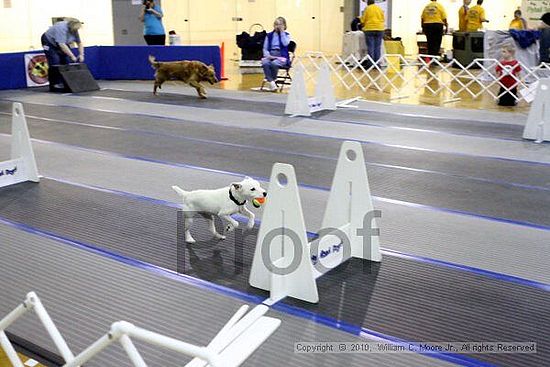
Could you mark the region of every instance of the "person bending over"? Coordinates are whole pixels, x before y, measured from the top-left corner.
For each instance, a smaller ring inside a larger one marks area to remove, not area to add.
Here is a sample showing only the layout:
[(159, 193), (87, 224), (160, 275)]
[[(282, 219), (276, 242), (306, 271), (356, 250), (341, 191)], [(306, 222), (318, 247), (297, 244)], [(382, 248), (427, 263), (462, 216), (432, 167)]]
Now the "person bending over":
[[(41, 37), (41, 43), (49, 65), (50, 67), (54, 65), (65, 65), (71, 63), (84, 62), (84, 47), (79, 34), (79, 30), (83, 24), (78, 19), (73, 18), (56, 23), (47, 30)], [(50, 84), (50, 90), (55, 91), (56, 89), (60, 91), (64, 89), (64, 85), (60, 75), (57, 73), (49, 72), (48, 77)], [(74, 54), (70, 48), (73, 43), (78, 44), (78, 57)]]
[(163, 12), (160, 6), (155, 4), (155, 0), (143, 0), (143, 7), (139, 18), (144, 24), (144, 38), (148, 46), (149, 45), (165, 45), (166, 36), (165, 34), (165, 30), (162, 23)]
[(286, 31), (287, 27), (285, 18), (279, 17), (274, 20), (274, 30), (268, 33), (265, 39), (263, 47), (263, 52), (262, 65), (266, 81), (269, 83), (268, 90), (273, 91), (277, 90), (276, 80), (279, 68), (283, 66), (288, 66), (290, 61), (289, 56), (288, 46), (291, 40), (290, 34)]

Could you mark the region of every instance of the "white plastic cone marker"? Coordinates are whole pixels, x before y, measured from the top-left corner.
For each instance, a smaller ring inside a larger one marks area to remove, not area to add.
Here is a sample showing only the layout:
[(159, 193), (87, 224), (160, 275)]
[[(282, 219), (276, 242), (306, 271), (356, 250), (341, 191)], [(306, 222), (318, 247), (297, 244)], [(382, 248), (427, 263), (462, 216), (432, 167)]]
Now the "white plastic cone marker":
[(362, 147), (358, 142), (345, 141), (342, 145), (319, 238), (307, 244), (307, 237), (294, 168), (289, 164), (276, 163), (273, 167), (269, 186), (270, 198), (265, 207), (257, 241), (249, 282), (251, 286), (270, 291), (270, 298), (266, 303), (273, 304), (288, 296), (314, 303), (318, 302), (316, 279), (353, 257), (379, 262), (382, 258), (380, 252), (378, 232)]
[(321, 66), (318, 76), (318, 80), (316, 86), (315, 97), (320, 106), (322, 110), (336, 110), (336, 100), (334, 94), (333, 86), (330, 77), (330, 73), (328, 64), (325, 61)]
[(524, 130), (523, 137), (525, 139), (535, 140), (538, 143), (545, 141), (550, 141), (550, 78), (544, 78), (539, 81), (537, 90), (534, 102), (532, 104), (528, 117), (527, 123)]
[(14, 184), (27, 181), (39, 182), (39, 177), (33, 150), (28, 129), (23, 107), (21, 103), (14, 103), (12, 109), (12, 128), (11, 151), (11, 160), (0, 162), (0, 187), (3, 187)]
[(304, 71), (303, 66), (299, 65), (294, 68), (295, 69), (295, 73), (287, 99), (285, 110), (285, 114), (289, 115), (298, 116), (311, 116), (304, 75)]
[(306, 235), (306, 231), (296, 178), (293, 166), (288, 164), (276, 163), (273, 167), (268, 191), (269, 197), (265, 205), (257, 241), (249, 282), (251, 286), (262, 289), (271, 291), (271, 301), (276, 302), (288, 296), (314, 303), (318, 303), (318, 293)]

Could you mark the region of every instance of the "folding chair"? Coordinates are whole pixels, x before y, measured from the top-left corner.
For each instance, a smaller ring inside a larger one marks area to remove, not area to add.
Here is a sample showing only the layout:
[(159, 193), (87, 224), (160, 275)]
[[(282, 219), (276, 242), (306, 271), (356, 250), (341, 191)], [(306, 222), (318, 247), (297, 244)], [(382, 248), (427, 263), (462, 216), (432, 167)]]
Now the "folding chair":
[[(292, 79), (289, 72), (292, 66), (295, 56), (296, 44), (294, 41), (290, 41), (288, 46), (289, 56), (289, 62), (287, 66), (280, 67), (275, 83), (277, 85), (279, 92), (283, 92), (282, 91), (285, 85), (291, 85)], [(264, 79), (261, 86), (260, 90), (263, 90), (266, 80)]]
[(281, 93), (285, 85), (292, 85), (292, 79), (290, 75), (290, 70), (295, 57), (296, 44), (294, 41), (290, 41), (288, 46), (289, 56), (290, 60), (288, 65), (280, 68), (275, 82), (278, 87)]

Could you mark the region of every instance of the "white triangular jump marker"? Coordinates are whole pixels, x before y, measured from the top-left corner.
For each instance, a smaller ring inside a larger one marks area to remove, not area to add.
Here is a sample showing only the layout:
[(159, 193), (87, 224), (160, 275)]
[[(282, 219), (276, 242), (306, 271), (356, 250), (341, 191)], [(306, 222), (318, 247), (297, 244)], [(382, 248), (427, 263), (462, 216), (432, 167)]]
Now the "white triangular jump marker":
[(319, 72), (318, 79), (315, 92), (315, 98), (320, 104), (323, 110), (336, 110), (336, 100), (334, 94), (333, 86), (330, 77), (330, 73), (328, 65), (325, 61), (321, 67)]
[(296, 116), (311, 116), (311, 113), (326, 110), (336, 110), (337, 106), (335, 98), (328, 65), (325, 61), (321, 67), (318, 76), (315, 93), (315, 97), (308, 97), (304, 76), (304, 68), (300, 65), (296, 67), (296, 71), (287, 100), (285, 114)]
[(317, 304), (319, 298), (315, 280), (352, 257), (379, 262), (382, 258), (379, 245), (378, 228), (375, 219), (377, 215), (373, 206), (363, 152), (361, 144), (357, 142), (346, 141), (342, 145), (319, 237), (315, 241), (308, 243), (296, 176), (292, 165), (277, 163), (273, 166), (269, 188), (270, 196), (264, 210), (257, 241), (249, 282), (251, 286), (270, 291), (270, 299), (265, 303), (272, 304), (288, 296)]
[(269, 198), (265, 206), (259, 231), (249, 282), (251, 286), (270, 291), (271, 297), (270, 302), (276, 302), (288, 296), (314, 303), (319, 301), (313, 266), (310, 259), (310, 253), (306, 235), (306, 231), (296, 178), (293, 166), (288, 164), (276, 163), (273, 167), (269, 187)]
[(526, 139), (534, 140), (539, 143), (543, 141), (550, 141), (550, 78), (545, 78), (540, 80), (539, 81), (538, 86), (534, 102), (532, 104), (528, 117), (527, 123), (524, 130), (523, 138)]
[[(381, 256), (379, 242), (379, 236), (374, 233), (378, 228), (374, 215), (374, 209), (368, 179), (362, 147), (359, 142), (345, 141), (342, 145), (325, 213), (322, 224), (322, 228), (339, 228), (347, 231), (351, 249), (351, 256), (377, 262), (381, 262)], [(358, 229), (362, 234), (358, 235)]]
[(309, 103), (305, 81), (304, 74), (304, 70), (303, 66), (299, 65), (292, 69), (295, 69), (295, 74), (291, 86), (287, 99), (285, 110), (285, 114), (297, 116), (311, 116), (311, 112), (309, 107)]
[(22, 182), (28, 181), (39, 182), (39, 177), (33, 150), (28, 129), (23, 107), (21, 103), (14, 103), (12, 110), (12, 128), (11, 151), (11, 160), (0, 162), (0, 187), (3, 187)]

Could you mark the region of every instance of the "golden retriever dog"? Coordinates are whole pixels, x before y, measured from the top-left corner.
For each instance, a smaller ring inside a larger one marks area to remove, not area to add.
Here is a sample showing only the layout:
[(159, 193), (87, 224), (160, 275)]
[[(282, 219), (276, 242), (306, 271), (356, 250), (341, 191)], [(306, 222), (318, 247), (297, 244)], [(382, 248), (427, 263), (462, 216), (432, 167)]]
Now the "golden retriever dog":
[(200, 98), (205, 99), (208, 97), (205, 89), (199, 82), (206, 81), (213, 85), (218, 82), (213, 65), (208, 66), (199, 61), (185, 61), (163, 62), (157, 62), (154, 56), (149, 56), (149, 61), (154, 69), (156, 70), (154, 88), (153, 94), (157, 96), (157, 88), (160, 89), (163, 83), (168, 80), (178, 80), (188, 84), (196, 89)]

